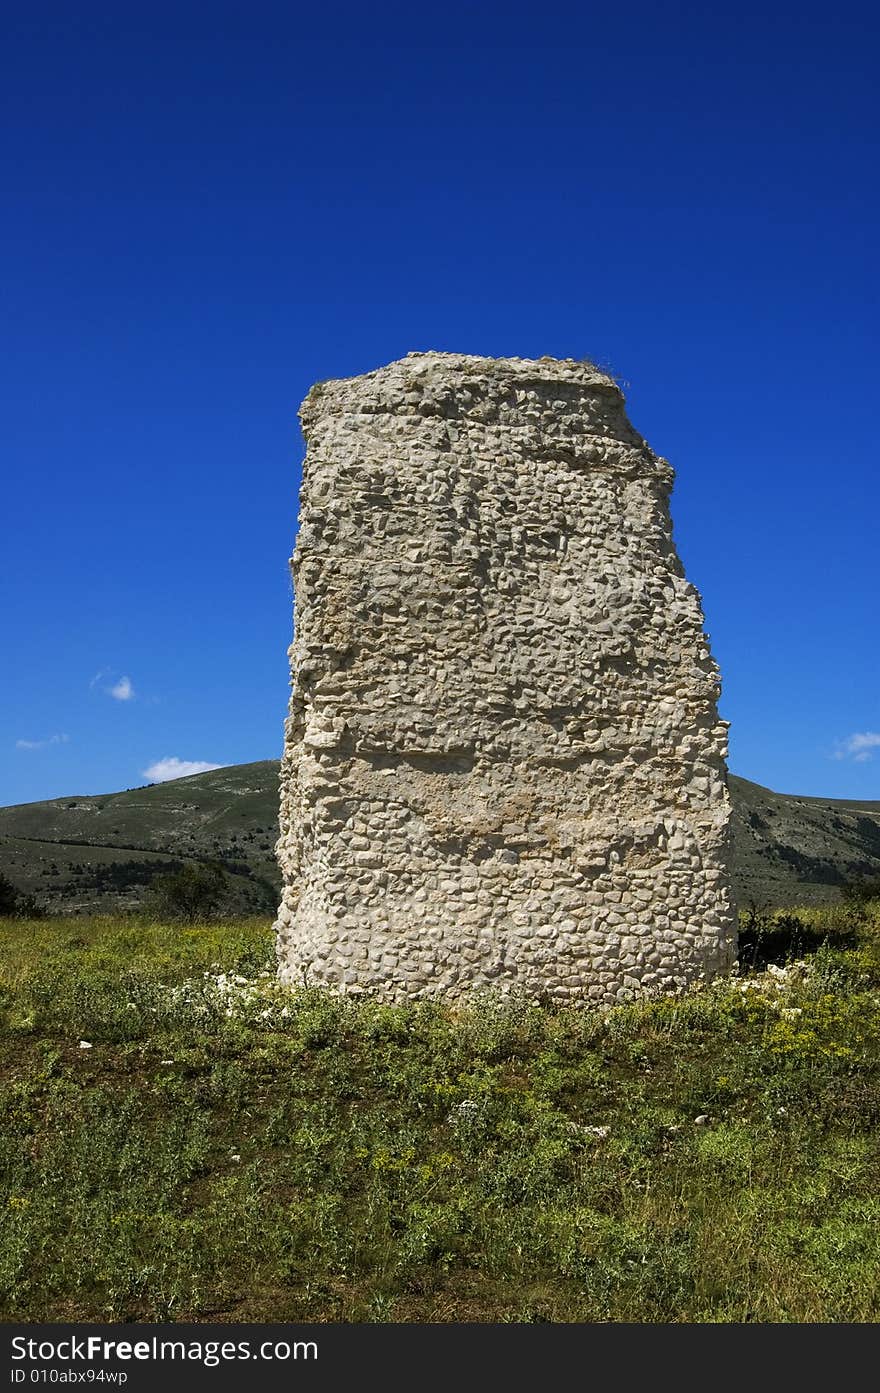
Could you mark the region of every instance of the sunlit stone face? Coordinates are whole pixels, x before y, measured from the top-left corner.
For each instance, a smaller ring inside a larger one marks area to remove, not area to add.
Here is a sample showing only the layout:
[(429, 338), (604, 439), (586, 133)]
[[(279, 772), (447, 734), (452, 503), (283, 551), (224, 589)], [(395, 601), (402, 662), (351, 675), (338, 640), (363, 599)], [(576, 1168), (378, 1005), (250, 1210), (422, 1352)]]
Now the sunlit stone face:
[(432, 353), (412, 355), (366, 376), (316, 386), (302, 408), (307, 447), (295, 554), (296, 636), (291, 652), (293, 685), (282, 768), (280, 860), (285, 884), (277, 925), (281, 976), (391, 997), (451, 996), (489, 985), (544, 996), (609, 1002), (676, 987), (726, 969), (735, 951), (735, 924), (729, 887), (725, 725), (717, 715), (718, 672), (706, 644), (699, 596), (685, 578), (673, 545), (668, 503), (673, 471), (628, 424), (619, 388), (595, 367), (574, 361), (493, 359)]

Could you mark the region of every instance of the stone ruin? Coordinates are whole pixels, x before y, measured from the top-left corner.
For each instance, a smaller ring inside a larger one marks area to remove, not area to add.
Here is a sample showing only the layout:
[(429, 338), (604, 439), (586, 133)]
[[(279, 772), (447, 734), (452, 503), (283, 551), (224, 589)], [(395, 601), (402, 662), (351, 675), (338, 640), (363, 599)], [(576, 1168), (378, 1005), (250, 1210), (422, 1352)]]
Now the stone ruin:
[(725, 970), (735, 954), (735, 917), (729, 881), (726, 723), (717, 716), (718, 672), (708, 647), (698, 591), (686, 580), (673, 544), (668, 502), (674, 472), (627, 422), (622, 393), (611, 378), (587, 362), (419, 353), (359, 377), (318, 384), (300, 411), (307, 447), (293, 570), (296, 595), (291, 698), (282, 770), (280, 858), (285, 884), (276, 927), (281, 977), (400, 999), (494, 987), (557, 999), (583, 998), (608, 1003), (675, 988)]

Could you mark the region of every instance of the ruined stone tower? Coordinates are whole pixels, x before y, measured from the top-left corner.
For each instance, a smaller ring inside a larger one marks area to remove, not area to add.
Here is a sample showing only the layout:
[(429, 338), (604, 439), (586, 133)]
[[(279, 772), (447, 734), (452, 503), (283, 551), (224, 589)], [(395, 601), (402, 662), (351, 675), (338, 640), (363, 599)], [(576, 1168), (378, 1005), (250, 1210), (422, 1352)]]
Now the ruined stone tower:
[(727, 967), (736, 944), (727, 865), (726, 728), (717, 713), (718, 672), (706, 644), (699, 595), (685, 578), (672, 541), (668, 502), (673, 473), (629, 424), (616, 383), (588, 363), (417, 353), (364, 376), (316, 385), (301, 408), (307, 448), (295, 555), (296, 635), (291, 651), (293, 683), (282, 772), (280, 859), (285, 885), (277, 926), (281, 976), (394, 997), (460, 993), (473, 986), (515, 986), (533, 994), (611, 1002), (648, 990), (668, 990)]

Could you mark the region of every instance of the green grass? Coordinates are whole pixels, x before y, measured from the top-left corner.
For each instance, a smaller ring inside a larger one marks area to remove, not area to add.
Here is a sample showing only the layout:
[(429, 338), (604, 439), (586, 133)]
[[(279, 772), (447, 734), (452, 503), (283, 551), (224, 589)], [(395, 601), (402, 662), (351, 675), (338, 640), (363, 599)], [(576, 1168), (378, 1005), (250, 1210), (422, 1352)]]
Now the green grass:
[(284, 991), (273, 981), (271, 936), (265, 921), (180, 928), (136, 920), (0, 921), (0, 1001), (3, 1040), (0, 1133), (0, 1315), (5, 1320), (650, 1321), (874, 1321), (880, 1312), (880, 918), (875, 907), (864, 915), (811, 911), (807, 971), (772, 972), (606, 1013), (487, 998), (466, 1008), (347, 1002), (318, 990)]

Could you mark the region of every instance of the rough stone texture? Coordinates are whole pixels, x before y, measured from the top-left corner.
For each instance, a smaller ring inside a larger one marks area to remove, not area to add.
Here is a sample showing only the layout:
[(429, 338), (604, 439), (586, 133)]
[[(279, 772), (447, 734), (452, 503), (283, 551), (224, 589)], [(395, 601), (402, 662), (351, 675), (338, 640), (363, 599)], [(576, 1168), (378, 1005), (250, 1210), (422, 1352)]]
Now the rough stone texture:
[(681, 985), (724, 969), (733, 957), (736, 930), (729, 886), (725, 724), (717, 715), (718, 674), (705, 639), (699, 595), (686, 580), (672, 542), (668, 502), (673, 473), (628, 423), (621, 392), (610, 378), (587, 363), (420, 353), (358, 378), (323, 383), (311, 390), (300, 412), (308, 445), (295, 553), (296, 635), (291, 651), (293, 686), (282, 771), (280, 862), (286, 884), (277, 924), (281, 976), (396, 997), (460, 993), (473, 986), (517, 987), (531, 994), (609, 1002)]

